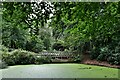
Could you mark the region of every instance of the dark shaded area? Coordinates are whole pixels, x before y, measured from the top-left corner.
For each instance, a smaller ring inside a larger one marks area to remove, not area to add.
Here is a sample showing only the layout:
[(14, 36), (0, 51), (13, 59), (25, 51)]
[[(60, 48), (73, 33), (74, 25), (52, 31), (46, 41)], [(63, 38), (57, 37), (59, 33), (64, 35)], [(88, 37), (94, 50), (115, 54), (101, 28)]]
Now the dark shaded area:
[(65, 51), (63, 50), (68, 49), (68, 47), (63, 45), (64, 44), (58, 43), (54, 43), (52, 47), (53, 51), (55, 48), (55, 50), (60, 51)]

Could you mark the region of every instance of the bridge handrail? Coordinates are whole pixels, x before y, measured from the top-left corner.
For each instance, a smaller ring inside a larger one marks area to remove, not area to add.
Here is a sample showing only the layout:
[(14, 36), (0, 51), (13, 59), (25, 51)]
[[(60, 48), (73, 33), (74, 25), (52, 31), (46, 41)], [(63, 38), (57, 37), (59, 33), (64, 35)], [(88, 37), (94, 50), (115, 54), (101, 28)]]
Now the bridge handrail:
[(72, 52), (59, 51), (54, 51), (56, 52), (41, 52), (37, 55), (46, 56), (68, 56), (72, 55)]

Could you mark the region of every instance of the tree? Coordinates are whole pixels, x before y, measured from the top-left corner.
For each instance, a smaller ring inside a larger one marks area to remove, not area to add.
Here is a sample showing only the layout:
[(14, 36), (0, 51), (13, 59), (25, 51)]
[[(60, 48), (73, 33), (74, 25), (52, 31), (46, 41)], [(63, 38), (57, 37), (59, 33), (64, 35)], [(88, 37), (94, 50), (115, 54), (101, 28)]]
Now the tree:
[[(118, 35), (120, 30), (119, 27), (120, 21), (119, 17), (120, 11), (119, 12), (120, 5), (119, 7), (120, 2), (110, 3), (99, 2), (97, 3), (88, 3), (90, 2), (85, 3), (66, 2), (61, 3), (54, 3), (55, 11), (55, 15), (54, 13), (52, 21), (51, 23), (53, 27), (53, 30), (55, 30), (55, 36), (62, 33), (65, 36), (60, 36), (60, 37), (64, 37), (65, 44), (68, 44), (70, 49), (79, 51), (79, 49), (81, 53), (87, 49), (84, 49), (86, 45), (88, 45), (90, 49), (89, 49), (91, 52), (91, 56), (93, 56), (99, 60), (100, 59), (104, 59), (109, 61), (113, 61), (113, 60), (111, 57), (111, 56), (115, 54), (119, 56), (118, 44), (116, 44), (116, 42), (119, 43), (120, 36)], [(111, 63), (118, 64), (120, 63), (120, 61), (119, 60), (115, 58), (115, 56), (114, 55), (114, 61), (117, 61)], [(105, 50), (104, 49), (108, 48), (107, 52), (101, 50)], [(117, 47), (117, 51), (116, 53), (116, 49)], [(58, 38), (60, 39), (62, 38)], [(107, 60), (106, 58), (107, 56)]]
[[(40, 40), (34, 43), (37, 47), (38, 44), (37, 43), (41, 44), (41, 46), (43, 42), (41, 38), (37, 38), (41, 35), (40, 33), (40, 29), (44, 28), (45, 24), (49, 18), (49, 17), (52, 12), (52, 5), (51, 7), (50, 3), (44, 2), (23, 2), (25, 3), (21, 2), (9, 2), (5, 3), (4, 1), (3, 6), (3, 19), (6, 24), (3, 24), (3, 26), (7, 26), (3, 28), (3, 35), (2, 40), (3, 38), (3, 43), (1, 43), (11, 48), (20, 48), (27, 49), (26, 46), (28, 42), (32, 41), (33, 40)], [(26, 45), (23, 46), (23, 44), (26, 44)], [(9, 25), (9, 29), (7, 29), (8, 27)], [(48, 45), (47, 49), (49, 47)], [(45, 38), (44, 40), (46, 40)], [(42, 41), (42, 43), (40, 42)], [(31, 45), (33, 45), (32, 43)], [(42, 47), (41, 49), (43, 49)]]

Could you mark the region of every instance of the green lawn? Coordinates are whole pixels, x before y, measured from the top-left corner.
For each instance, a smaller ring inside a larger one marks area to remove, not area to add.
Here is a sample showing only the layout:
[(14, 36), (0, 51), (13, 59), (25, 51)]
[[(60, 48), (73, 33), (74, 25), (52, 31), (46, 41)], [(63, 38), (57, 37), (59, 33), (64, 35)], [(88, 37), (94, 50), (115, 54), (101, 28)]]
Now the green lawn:
[(42, 65), (24, 65), (10, 66), (9, 68), (1, 70), (0, 71), (2, 71), (2, 77), (5, 78), (118, 78), (118, 69), (105, 67), (94, 66), (90, 65), (76, 64), (44, 64)]

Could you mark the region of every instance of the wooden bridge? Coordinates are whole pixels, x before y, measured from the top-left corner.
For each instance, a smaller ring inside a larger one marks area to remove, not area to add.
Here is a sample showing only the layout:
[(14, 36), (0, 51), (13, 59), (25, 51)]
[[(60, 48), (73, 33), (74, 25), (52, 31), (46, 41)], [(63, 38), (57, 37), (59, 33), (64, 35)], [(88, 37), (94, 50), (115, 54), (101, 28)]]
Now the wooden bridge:
[(67, 52), (57, 51), (55, 52), (39, 52), (41, 53), (37, 54), (38, 58), (39, 56), (44, 57), (51, 57), (52, 58), (52, 62), (67, 62), (74, 57), (74, 56), (72, 52)]

